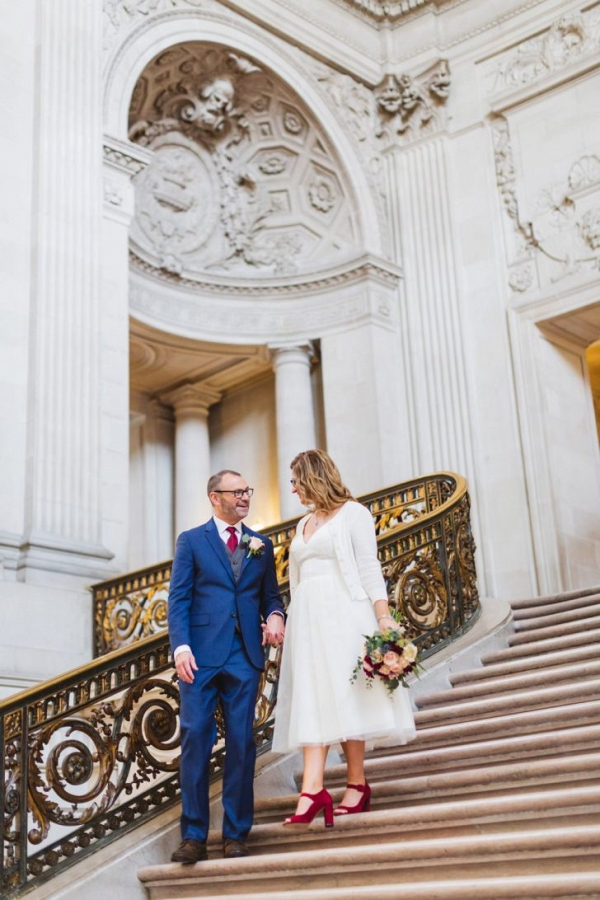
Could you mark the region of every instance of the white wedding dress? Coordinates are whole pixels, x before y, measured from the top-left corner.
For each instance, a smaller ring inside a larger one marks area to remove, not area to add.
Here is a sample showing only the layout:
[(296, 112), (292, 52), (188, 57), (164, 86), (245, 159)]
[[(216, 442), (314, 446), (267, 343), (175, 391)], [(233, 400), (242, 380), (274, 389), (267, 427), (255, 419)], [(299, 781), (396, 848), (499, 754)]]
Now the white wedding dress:
[(353, 601), (343, 579), (335, 554), (329, 520), (306, 542), (302, 533), (303, 519), (292, 542), (290, 551), (295, 557), (299, 572), (299, 580), (289, 608), (282, 658), (275, 718), (273, 751), (284, 753), (306, 745), (330, 744), (350, 739), (366, 740), (378, 745), (407, 743), (415, 737), (414, 720), (408, 691), (400, 686), (390, 698), (383, 684), (378, 681), (368, 688), (363, 674), (352, 684), (350, 678), (363, 644), (363, 636), (372, 634), (378, 628), (371, 600)]

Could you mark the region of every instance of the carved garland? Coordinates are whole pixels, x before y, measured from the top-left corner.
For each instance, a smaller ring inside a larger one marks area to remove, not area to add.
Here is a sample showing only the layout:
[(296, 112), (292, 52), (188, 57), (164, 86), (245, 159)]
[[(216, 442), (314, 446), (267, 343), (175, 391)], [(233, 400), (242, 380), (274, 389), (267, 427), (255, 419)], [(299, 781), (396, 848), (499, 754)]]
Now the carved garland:
[[(557, 265), (558, 271), (552, 278), (553, 283), (586, 268), (596, 269), (600, 267), (600, 206), (589, 207), (589, 198), (585, 211), (578, 214), (581, 202), (590, 190), (600, 190), (600, 156), (592, 155), (583, 156), (572, 165), (564, 183), (545, 191), (540, 198), (538, 218), (531, 222), (525, 222), (520, 218), (517, 191), (516, 176), (508, 120), (499, 115), (492, 120), (492, 131), (495, 157), (496, 179), (502, 203), (517, 238), (517, 265), (510, 268), (509, 285), (514, 292), (525, 292), (535, 284), (533, 257), (536, 252)], [(562, 250), (556, 246), (558, 237), (564, 233), (577, 234), (579, 239), (572, 250)]]

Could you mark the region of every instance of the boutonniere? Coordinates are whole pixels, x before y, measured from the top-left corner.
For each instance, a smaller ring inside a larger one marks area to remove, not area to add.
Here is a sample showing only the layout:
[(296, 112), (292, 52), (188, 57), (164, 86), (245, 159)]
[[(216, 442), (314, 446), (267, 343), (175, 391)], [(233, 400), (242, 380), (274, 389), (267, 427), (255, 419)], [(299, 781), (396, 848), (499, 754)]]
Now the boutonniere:
[(242, 541), (247, 547), (248, 550), (247, 557), (262, 556), (265, 550), (265, 544), (258, 536), (251, 536), (244, 532), (242, 539)]

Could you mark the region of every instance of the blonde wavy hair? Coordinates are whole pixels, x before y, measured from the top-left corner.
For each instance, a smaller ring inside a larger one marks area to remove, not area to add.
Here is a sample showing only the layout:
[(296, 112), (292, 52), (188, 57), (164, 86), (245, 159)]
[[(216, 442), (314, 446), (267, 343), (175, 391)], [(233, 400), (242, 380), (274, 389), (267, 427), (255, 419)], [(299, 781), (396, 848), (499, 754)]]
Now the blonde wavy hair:
[(291, 462), (291, 469), (293, 477), (304, 496), (306, 503), (318, 510), (329, 512), (349, 500), (355, 499), (343, 482), (339, 470), (331, 458), (325, 451), (314, 449), (301, 452)]

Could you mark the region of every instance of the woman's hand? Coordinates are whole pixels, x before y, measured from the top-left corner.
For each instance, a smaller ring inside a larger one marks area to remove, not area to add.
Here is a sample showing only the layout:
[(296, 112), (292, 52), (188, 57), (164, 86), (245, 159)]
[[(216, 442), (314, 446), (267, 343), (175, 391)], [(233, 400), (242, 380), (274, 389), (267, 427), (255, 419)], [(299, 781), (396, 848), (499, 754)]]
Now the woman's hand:
[(377, 622), (379, 629), (382, 633), (388, 629), (396, 626), (396, 620), (390, 615), (388, 614), (377, 617)]

